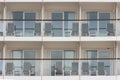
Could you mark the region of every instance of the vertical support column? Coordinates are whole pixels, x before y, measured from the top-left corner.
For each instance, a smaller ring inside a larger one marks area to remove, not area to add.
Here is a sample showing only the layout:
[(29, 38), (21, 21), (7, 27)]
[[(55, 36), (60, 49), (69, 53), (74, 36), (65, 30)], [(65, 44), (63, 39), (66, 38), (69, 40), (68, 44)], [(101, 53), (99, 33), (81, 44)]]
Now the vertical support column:
[(119, 63), (119, 59), (118, 61), (117, 59), (119, 55), (119, 50), (118, 52), (119, 48), (118, 44), (119, 43), (115, 42), (115, 51), (113, 52), (116, 52), (116, 56), (115, 65), (115, 72), (116, 80), (117, 80), (118, 71), (117, 68), (118, 67), (120, 62)]
[(82, 61), (80, 60), (81, 58), (81, 43), (79, 43), (79, 70), (78, 68), (79, 74), (79, 80), (82, 78), (80, 78), (81, 76), (81, 65)]
[(43, 67), (44, 67), (43, 64), (44, 52), (44, 44), (42, 44), (41, 49), (41, 60), (42, 58), (41, 63), (41, 80), (42, 80), (43, 74), (43, 70), (44, 72)]
[(3, 22), (3, 36), (5, 39), (6, 33), (6, 23), (8, 22), (5, 21), (6, 17), (6, 13), (7, 7), (6, 9), (6, 4), (4, 2), (4, 4), (3, 17), (4, 21)]
[(119, 30), (118, 27), (119, 29), (119, 21), (117, 19), (119, 18), (118, 14), (119, 16), (119, 10), (117, 2), (115, 6), (116, 12), (115, 10), (116, 16), (115, 15), (116, 19), (115, 30), (115, 35), (117, 40), (117, 36), (120, 34), (118, 34)]
[(82, 16), (81, 18), (82, 14), (82, 11), (80, 3), (79, 4), (79, 11), (78, 9), (79, 13), (78, 11), (79, 15), (79, 37), (81, 42), (81, 32), (82, 34), (81, 29), (81, 22)]
[(78, 7), (79, 19), (79, 39), (80, 43), (79, 41), (79, 80), (81, 80), (81, 62), (83, 61), (80, 60), (81, 58), (81, 21), (82, 17), (81, 19), (82, 11), (80, 3), (78, 3)]
[[(6, 54), (6, 44), (3, 43), (3, 59), (5, 58)], [(3, 75), (3, 79), (5, 75), (5, 60), (3, 60), (3, 69), (2, 68)]]
[(116, 14), (115, 18), (116, 16), (116, 20), (115, 29), (116, 27), (115, 32), (116, 39), (115, 46), (115, 51), (114, 51), (116, 54), (115, 58), (116, 56), (115, 65), (115, 72), (116, 80), (117, 80), (118, 71), (117, 70), (118, 65), (119, 61), (117, 60), (118, 56), (119, 51), (118, 53), (118, 51), (119, 49), (117, 41), (117, 38), (119, 34), (118, 35), (119, 29), (118, 30), (119, 26), (119, 21), (117, 19), (119, 16), (118, 17), (119, 13), (118, 4), (116, 2), (115, 8), (116, 12), (115, 10)]
[(44, 2), (42, 2), (42, 6), (41, 17), (41, 21), (42, 19), (41, 24), (41, 36), (43, 39), (44, 35), (44, 20), (43, 22), (44, 18)]

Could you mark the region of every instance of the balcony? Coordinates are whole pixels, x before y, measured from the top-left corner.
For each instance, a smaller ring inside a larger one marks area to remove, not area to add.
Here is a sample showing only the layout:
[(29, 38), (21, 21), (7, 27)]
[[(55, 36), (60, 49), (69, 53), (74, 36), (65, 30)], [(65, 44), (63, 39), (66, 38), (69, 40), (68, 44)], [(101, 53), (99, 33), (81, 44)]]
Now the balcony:
[(33, 21), (28, 21), (30, 20), (26, 21), (21, 20), (19, 21), (8, 22), (7, 24), (6, 31), (6, 35), (5, 40), (8, 41), (17, 41), (15, 40), (24, 41), (29, 41), (27, 40), (34, 41), (41, 41), (41, 23), (37, 21), (31, 20)]
[[(62, 20), (58, 21), (54, 20), (56, 21), (51, 21), (51, 24), (50, 22), (46, 22), (44, 28), (44, 38), (43, 38), (46, 42), (48, 37), (49, 42), (51, 40), (57, 40), (57, 41), (61, 39), (61, 41), (67, 41), (69, 39), (71, 41), (79, 41), (79, 26), (78, 22), (68, 21), (61, 21)], [(65, 25), (63, 27), (63, 22), (64, 22)]]
[(41, 70), (40, 65), (41, 61), (40, 60), (36, 60), (36, 58), (40, 58), (41, 57), (41, 53), (39, 49), (40, 46), (41, 48), (41, 44), (37, 42), (27, 42), (26, 41), (27, 45), (23, 43), (25, 42), (17, 42), (13, 44), (12, 42), (9, 42), (6, 44), (10, 46), (7, 46), (7, 49), (5, 55), (5, 59), (6, 57), (5, 62), (5, 76), (9, 77), (14, 76), (40, 76), (41, 73), (40, 68)]
[[(38, 37), (39, 36), (40, 38), (41, 34), (41, 23), (33, 21), (13, 21), (15, 22), (8, 23), (7, 26), (7, 31), (6, 29), (7, 33), (7, 36), (22, 37)], [(24, 25), (26, 26), (23, 26)]]
[(116, 31), (115, 20), (99, 19), (101, 20), (90, 20), (82, 22), (81, 29), (81, 40), (84, 41), (116, 41)]

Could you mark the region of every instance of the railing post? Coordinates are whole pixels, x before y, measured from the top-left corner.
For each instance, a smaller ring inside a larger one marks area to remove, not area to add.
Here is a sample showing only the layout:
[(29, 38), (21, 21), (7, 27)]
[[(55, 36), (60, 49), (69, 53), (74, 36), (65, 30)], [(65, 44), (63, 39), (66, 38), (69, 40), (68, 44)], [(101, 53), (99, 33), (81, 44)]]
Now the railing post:
[[(5, 58), (6, 52), (6, 44), (3, 43), (3, 59)], [(5, 72), (5, 60), (3, 60), (3, 66), (2, 65), (3, 69), (2, 70), (3, 74), (3, 78), (4, 78), (6, 70)]]
[[(3, 36), (5, 39), (6, 33), (6, 23), (8, 23), (4, 20), (3, 23)], [(4, 3), (3, 15), (3, 19), (7, 19), (6, 18), (6, 13), (7, 7), (6, 9), (6, 4)]]

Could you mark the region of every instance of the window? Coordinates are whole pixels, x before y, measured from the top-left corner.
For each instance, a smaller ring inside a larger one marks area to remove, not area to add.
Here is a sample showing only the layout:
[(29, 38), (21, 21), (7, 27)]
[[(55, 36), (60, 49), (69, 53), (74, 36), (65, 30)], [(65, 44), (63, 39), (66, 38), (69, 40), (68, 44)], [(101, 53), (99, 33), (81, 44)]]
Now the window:
[[(31, 69), (32, 67), (31, 72), (31, 74), (35, 74), (35, 60), (13, 60), (14, 67), (15, 73), (15, 75), (20, 75), (23, 73), (20, 71), (23, 71), (23, 66), (25, 62), (27, 62), (31, 64)], [(35, 57), (35, 51), (26, 51), (20, 50), (18, 51), (13, 51), (13, 55), (12, 53), (14, 59), (15, 58), (20, 59), (18, 58), (22, 59), (20, 58), (30, 59), (28, 58), (34, 59)]]
[[(71, 36), (72, 27), (72, 23), (74, 22), (70, 21), (52, 21), (53, 29), (53, 36), (58, 36), (56, 37), (65, 36), (66, 37)], [(61, 19), (70, 20), (68, 19), (72, 20), (73, 19), (74, 21), (75, 17), (75, 13), (73, 12), (53, 12), (52, 15), (52, 20), (63, 20)]]
[[(94, 75), (110, 75), (110, 60), (88, 60), (88, 63), (89, 63), (89, 70), (91, 71), (89, 73), (90, 73), (90, 75), (93, 75), (94, 76)], [(87, 58), (110, 58), (110, 51), (104, 51), (104, 50), (103, 51), (102, 50), (87, 50)], [(99, 64), (100, 64), (101, 61), (104, 65), (101, 65), (101, 68), (102, 68), (102, 66), (104, 67), (103, 72), (102, 71), (99, 72), (99, 70), (102, 70), (102, 69), (99, 69), (100, 68), (99, 66), (100, 66)], [(99, 68), (98, 68), (99, 67)]]
[[(15, 33), (16, 36), (34, 36), (34, 33), (35, 21), (14, 21), (14, 24), (16, 25), (16, 29), (15, 27), (16, 30)], [(17, 12), (13, 12), (13, 19), (22, 20), (22, 19), (31, 20), (29, 19), (35, 20), (36, 18), (36, 13), (34, 12), (29, 12), (15, 11)], [(25, 30), (25, 31), (24, 32), (24, 30)]]
[[(63, 72), (65, 76), (70, 75), (72, 75), (72, 63), (75, 61), (71, 60), (63, 60), (65, 61), (59, 60), (52, 60), (51, 63), (51, 74), (52, 76), (57, 75), (63, 75)], [(75, 51), (73, 50), (67, 50), (63, 51), (51, 51), (51, 58), (53, 59), (57, 59), (68, 58), (66, 59), (71, 58), (69, 59), (73, 58), (71, 59), (75, 58)], [(79, 75), (77, 74), (79, 72), (75, 72), (76, 74), (73, 75)], [(63, 71), (64, 68), (64, 73)], [(76, 70), (78, 71), (78, 69)]]
[[(88, 21), (89, 30), (90, 36), (107, 36), (108, 34), (107, 33), (107, 29), (106, 31), (107, 27), (107, 24), (111, 22), (109, 20), (105, 20), (101, 21), (103, 20), (97, 21), (97, 19), (110, 19), (110, 13), (106, 12), (87, 12), (87, 19), (93, 19), (93, 21)], [(94, 21), (94, 19), (95, 19), (95, 20)]]

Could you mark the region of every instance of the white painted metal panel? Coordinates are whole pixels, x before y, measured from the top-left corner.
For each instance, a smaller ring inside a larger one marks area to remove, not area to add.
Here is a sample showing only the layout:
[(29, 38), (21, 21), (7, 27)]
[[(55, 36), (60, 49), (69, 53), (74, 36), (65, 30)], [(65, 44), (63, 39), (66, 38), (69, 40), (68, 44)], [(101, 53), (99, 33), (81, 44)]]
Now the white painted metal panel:
[(0, 37), (0, 41), (4, 41), (4, 37), (2, 37), (4, 36)]
[(79, 2), (120, 2), (120, 0), (79, 0)]
[(79, 76), (43, 76), (42, 80), (79, 80)]
[(0, 2), (4, 2), (4, 0), (0, 0)]
[(79, 41), (79, 37), (45, 37), (44, 36), (43, 41)]
[(116, 41), (116, 37), (81, 37), (81, 41)]
[(6, 2), (42, 2), (42, 0), (6, 0)]
[(79, 2), (79, 0), (44, 0), (44, 2)]
[[(116, 76), (81, 76), (81, 79), (79, 80), (116, 80)], [(118, 78), (118, 80), (119, 80), (119, 79)]]
[(41, 77), (39, 76), (31, 76), (33, 77), (29, 76), (6, 76), (5, 75), (4, 80), (41, 80)]
[(42, 41), (42, 38), (40, 37), (5, 37), (5, 41)]

